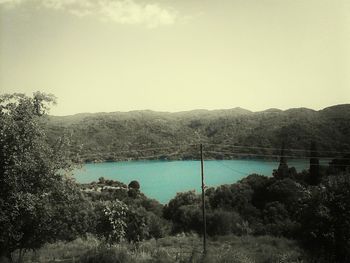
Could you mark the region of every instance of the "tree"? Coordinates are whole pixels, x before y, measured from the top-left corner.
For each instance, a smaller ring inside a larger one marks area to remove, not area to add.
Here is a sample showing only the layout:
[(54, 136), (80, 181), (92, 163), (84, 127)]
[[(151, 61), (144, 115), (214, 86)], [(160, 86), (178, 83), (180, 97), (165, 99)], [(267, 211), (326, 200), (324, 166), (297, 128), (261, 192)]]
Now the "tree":
[(127, 222), (127, 214), (129, 210), (127, 205), (121, 201), (117, 200), (112, 202), (108, 201), (99, 203), (95, 209), (95, 213), (97, 217), (96, 231), (98, 235), (105, 238), (107, 242), (111, 244), (125, 240), (126, 236)]
[(328, 262), (350, 262), (350, 190), (350, 185), (349, 174), (339, 174), (336, 176), (331, 176), (325, 179), (322, 185), (314, 187), (314, 190), (301, 214), (300, 220), (302, 227), (300, 232), (300, 236), (306, 247), (310, 249), (316, 255), (321, 255), (325, 256)]
[(287, 179), (277, 180), (271, 185), (267, 189), (267, 194), (271, 202), (277, 201), (285, 205), (286, 208), (290, 211), (294, 211), (295, 213), (299, 206), (303, 203), (308, 196), (308, 192), (306, 188), (297, 182), (289, 178), (285, 178)]
[(282, 145), (280, 157), (280, 161), (278, 169), (273, 174), (275, 178), (282, 179), (288, 177), (288, 168), (287, 161), (285, 155), (285, 144), (283, 143)]
[(71, 156), (67, 146), (70, 142), (63, 138), (58, 139), (54, 145), (49, 145), (43, 127), (43, 120), (49, 105), (56, 102), (53, 96), (37, 92), (31, 97), (21, 94), (0, 95), (0, 258), (11, 258), (11, 253), (15, 250), (37, 249), (46, 242), (59, 238), (66, 238), (68, 234), (72, 237), (76, 231), (80, 232), (79, 228), (71, 227), (77, 221), (81, 221), (80, 214), (83, 218), (85, 213), (79, 214), (76, 209), (82, 202), (88, 210), (88, 206), (75, 183), (64, 177), (64, 171), (68, 171), (72, 166)]
[(136, 189), (139, 190), (140, 189), (140, 185), (138, 181), (134, 180), (130, 182), (128, 186), (130, 188)]
[(222, 185), (216, 188), (215, 192), (209, 201), (211, 206), (216, 209), (220, 208), (225, 209), (233, 209), (241, 214), (251, 205), (252, 195), (253, 197), (253, 191), (250, 185), (246, 183), (239, 182), (234, 184), (228, 185)]
[(297, 227), (297, 223), (293, 221), (290, 217), (289, 213), (283, 203), (276, 201), (266, 204), (263, 211), (263, 215), (265, 234), (270, 234), (278, 236), (291, 236), (296, 228)]
[(207, 216), (207, 231), (208, 235), (214, 236), (217, 235), (224, 235), (233, 234), (231, 233), (238, 235), (244, 234), (243, 228), (240, 226), (242, 226), (244, 221), (243, 221), (241, 217), (238, 213), (234, 211), (230, 211), (219, 209), (211, 211), (209, 209)]
[(319, 162), (317, 149), (316, 144), (313, 140), (310, 147), (310, 165), (309, 172), (310, 172), (309, 176), (308, 181), (310, 185), (315, 185), (319, 184), (320, 180), (320, 167)]
[(129, 197), (131, 197), (135, 198), (139, 195), (140, 191), (140, 185), (138, 181), (134, 180), (130, 182), (128, 186), (129, 189), (128, 192)]
[(201, 229), (201, 203), (199, 195), (196, 195), (195, 191), (190, 191), (186, 192), (178, 193), (174, 198), (170, 200), (168, 204), (164, 206), (163, 212), (164, 218), (172, 221), (173, 225), (173, 232), (189, 231)]

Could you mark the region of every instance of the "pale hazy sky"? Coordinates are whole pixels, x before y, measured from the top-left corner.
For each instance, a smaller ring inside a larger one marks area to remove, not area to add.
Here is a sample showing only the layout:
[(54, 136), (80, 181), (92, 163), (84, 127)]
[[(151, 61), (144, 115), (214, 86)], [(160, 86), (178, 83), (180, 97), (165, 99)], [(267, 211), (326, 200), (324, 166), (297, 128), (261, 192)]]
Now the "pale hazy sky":
[(0, 0), (0, 93), (24, 92), (29, 94), (38, 90), (55, 94), (58, 98), (58, 105), (51, 110), (51, 114), (60, 115), (74, 114), (79, 112), (122, 111), (145, 109), (168, 111), (177, 111), (201, 108), (214, 109), (241, 107), (256, 111), (274, 107), (284, 109), (294, 107), (306, 107), (317, 109), (340, 103), (350, 103), (350, 0), (99, 0)]

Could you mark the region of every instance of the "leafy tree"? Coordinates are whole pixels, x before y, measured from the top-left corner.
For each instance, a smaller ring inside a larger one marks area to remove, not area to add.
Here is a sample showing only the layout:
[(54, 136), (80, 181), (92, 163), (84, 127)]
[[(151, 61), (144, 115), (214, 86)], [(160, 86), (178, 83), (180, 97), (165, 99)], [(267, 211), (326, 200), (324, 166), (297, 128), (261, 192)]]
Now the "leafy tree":
[(252, 174), (247, 177), (241, 180), (240, 182), (250, 185), (250, 186), (254, 192), (253, 193), (252, 200), (252, 204), (256, 207), (260, 209), (262, 209), (264, 206), (268, 201), (267, 187), (274, 183), (275, 179), (274, 178), (270, 178), (266, 176), (256, 174)]
[(324, 255), (328, 262), (349, 262), (350, 258), (350, 190), (350, 185), (349, 174), (344, 175), (330, 176), (323, 186), (319, 186), (315, 188), (313, 193), (306, 206), (302, 211), (300, 220), (302, 227), (300, 234), (301, 238), (304, 242), (305, 246), (318, 255)]
[(263, 216), (265, 228), (265, 234), (271, 234), (277, 236), (291, 236), (298, 224), (291, 219), (289, 213), (286, 208), (284, 204), (277, 201), (275, 201), (266, 204), (263, 212)]
[(109, 243), (121, 242), (126, 238), (127, 220), (127, 215), (129, 208), (122, 201), (116, 200), (113, 202), (109, 202), (109, 201), (102, 203), (100, 207), (96, 210), (100, 217), (98, 221), (97, 230), (98, 235), (105, 237), (106, 241)]
[(249, 184), (240, 182), (235, 184), (227, 185), (222, 185), (217, 188), (209, 201), (213, 208), (221, 208), (226, 209), (233, 208), (240, 213), (244, 211), (251, 203), (253, 191)]
[(220, 209), (216, 209), (218, 210), (208, 211), (207, 216), (207, 232), (208, 234), (213, 236), (218, 235), (226, 235), (234, 233), (234, 234), (239, 235), (243, 234), (244, 232), (241, 226), (243, 225), (243, 221), (239, 214), (233, 211), (228, 211)]
[(274, 171), (273, 175), (275, 178), (282, 179), (288, 177), (288, 168), (287, 161), (285, 155), (285, 145), (283, 142), (280, 155), (280, 161), (278, 169), (275, 171)]
[(146, 210), (142, 207), (136, 207), (134, 208), (130, 208), (128, 212), (127, 219), (127, 228), (126, 237), (128, 241), (131, 241), (136, 242), (141, 241), (150, 237), (148, 222), (148, 214)]
[(288, 210), (296, 212), (298, 206), (304, 202), (305, 198), (309, 197), (307, 189), (297, 182), (289, 178), (285, 178), (287, 179), (278, 180), (268, 187), (267, 191), (270, 201), (277, 201), (285, 205)]
[(350, 154), (345, 154), (340, 158), (336, 158), (331, 161), (329, 165), (329, 169), (328, 174), (334, 175), (337, 174), (343, 174), (350, 173)]
[(168, 221), (158, 216), (151, 212), (148, 212), (148, 225), (150, 238), (151, 237), (158, 239), (156, 238), (161, 238), (169, 234), (170, 230), (170, 225)]
[(173, 221), (173, 232), (189, 231), (194, 230), (196, 231), (200, 229), (202, 224), (201, 221), (202, 220), (201, 213), (201, 205), (200, 196), (196, 195), (195, 191), (187, 191), (189, 192), (178, 193), (164, 208), (163, 212), (164, 218)]
[(103, 185), (103, 183), (104, 185), (106, 181), (104, 177), (99, 177), (98, 182), (98, 183)]
[(130, 188), (136, 189), (139, 190), (140, 189), (140, 185), (138, 181), (134, 180), (130, 182), (128, 186)]
[(43, 127), (43, 119), (49, 104), (55, 102), (54, 96), (36, 92), (31, 98), (23, 94), (0, 95), (0, 258), (11, 258), (11, 252), (17, 249), (23, 250), (36, 249), (46, 242), (59, 238), (73, 238), (74, 234), (82, 230), (74, 226), (76, 221), (80, 221), (79, 213), (83, 218), (85, 212), (77, 212), (77, 205), (84, 203), (83, 207), (89, 209), (89, 205), (81, 195), (75, 183), (65, 178), (62, 174), (70, 169), (72, 165), (71, 156), (68, 150), (69, 140), (59, 138), (54, 145), (49, 146)]
[(200, 199), (198, 195), (196, 195), (195, 191), (187, 191), (189, 192), (185, 192), (177, 193), (177, 195), (172, 199), (171, 199), (167, 205), (166, 204), (163, 211), (164, 217), (164, 218), (169, 219), (176, 218), (178, 213), (179, 213), (179, 209), (181, 206), (190, 205), (200, 205)]
[(129, 197), (136, 198), (140, 193), (140, 185), (138, 181), (134, 180), (135, 181), (131, 181), (128, 186), (128, 193)]

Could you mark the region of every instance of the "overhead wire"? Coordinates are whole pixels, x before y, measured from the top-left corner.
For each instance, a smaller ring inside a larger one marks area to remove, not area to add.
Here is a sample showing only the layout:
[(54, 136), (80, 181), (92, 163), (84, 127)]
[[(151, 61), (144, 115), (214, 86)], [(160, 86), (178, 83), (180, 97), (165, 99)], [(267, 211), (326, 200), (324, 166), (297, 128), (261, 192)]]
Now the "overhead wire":
[[(252, 156), (261, 157), (280, 158), (282, 155), (273, 154), (269, 154), (249, 153), (238, 152), (224, 151), (212, 151), (210, 150), (205, 152), (210, 153), (228, 155)], [(283, 155), (284, 156), (282, 157), (297, 159), (308, 159), (312, 158), (325, 159), (329, 160), (335, 158), (341, 160), (350, 160), (350, 158), (341, 158), (333, 157), (327, 156), (329, 157), (310, 156), (292, 155)]]
[[(137, 160), (142, 159), (155, 158), (165, 156), (172, 156), (182, 152), (189, 150), (192, 146), (196, 146), (199, 144), (190, 143), (192, 144), (187, 144), (169, 145), (160, 147), (152, 147), (140, 149), (130, 149), (120, 150), (108, 152), (103, 152), (106, 154), (113, 155), (114, 158), (129, 159), (127, 160), (133, 159)], [(228, 149), (222, 149), (214, 150), (210, 147), (209, 148), (205, 147), (204, 149), (206, 153), (225, 155), (234, 156), (252, 156), (259, 157), (276, 158), (280, 158), (282, 154), (278, 154), (258, 153), (254, 152), (252, 153), (239, 151), (239, 152), (233, 150), (231, 151)], [(299, 159), (306, 159), (315, 158), (327, 160), (333, 159), (344, 160), (350, 160), (350, 158), (341, 157), (335, 156), (318, 156), (302, 155), (300, 154), (296, 155), (292, 155), (282, 155), (286, 158)], [(281, 149), (269, 147), (263, 147), (230, 145), (222, 144), (204, 143), (204, 146), (221, 146), (225, 147), (240, 148), (245, 147), (249, 149), (260, 149), (279, 150)], [(143, 153), (151, 151), (172, 150), (177, 148), (179, 149), (168, 154), (168, 152), (144, 156), (135, 157), (131, 156), (129, 157), (124, 155), (122, 156), (117, 156), (124, 153), (136, 154), (139, 153)], [(285, 148), (284, 151), (295, 151), (297, 150), (302, 151), (299, 149), (293, 149)], [(340, 152), (332, 151), (338, 153), (348, 153), (346, 152)], [(301, 150), (305, 152), (307, 150)]]
[[(159, 147), (152, 147), (148, 148), (134, 149), (132, 148), (123, 150), (123, 149), (115, 151), (110, 152), (108, 153), (113, 153), (136, 152), (142, 152), (156, 150), (161, 150), (173, 148), (184, 147), (196, 146), (199, 144), (192, 143), (190, 144), (186, 144), (170, 145)], [(215, 146), (221, 146), (224, 148), (229, 148), (229, 147), (234, 148), (255, 149), (268, 150), (272, 150), (281, 151), (281, 148), (268, 147), (250, 146), (237, 145), (221, 144), (207, 143), (203, 143), (204, 146), (208, 145)], [(297, 156), (292, 155), (284, 156), (292, 158), (290, 157), (317, 158), (324, 158), (329, 159), (333, 158), (342, 159), (350, 159), (350, 158), (338, 158), (335, 156), (315, 156), (295, 155)], [(310, 150), (302, 149), (285, 148), (284, 150), (287, 152), (293, 152), (297, 151), (302, 152), (310, 152)], [(323, 152), (342, 154), (350, 154), (350, 152), (330, 151), (323, 150), (321, 151), (317, 151), (318, 153)], [(268, 155), (273, 157), (281, 156), (278, 154), (264, 154), (252, 153), (250, 154), (252, 155)], [(225, 149), (224, 150), (220, 150), (220, 152), (227, 152), (227, 150)], [(249, 154), (251, 153), (246, 153), (244, 154)]]
[[(277, 150), (281, 151), (281, 148), (269, 147), (251, 146), (239, 145), (231, 144), (213, 143), (204, 143), (207, 145), (212, 145), (225, 147), (240, 148), (256, 149), (269, 150)], [(317, 150), (317, 152), (322, 153), (320, 152), (329, 153), (346, 154), (350, 154), (350, 152), (346, 151), (335, 151), (321, 150)], [(290, 151), (295, 151), (308, 152), (311, 150), (309, 149), (302, 149), (290, 148), (286, 148), (283, 150)]]
[(218, 164), (223, 166), (233, 171), (243, 175), (248, 176), (249, 174), (233, 168), (227, 165), (222, 162), (218, 162)]

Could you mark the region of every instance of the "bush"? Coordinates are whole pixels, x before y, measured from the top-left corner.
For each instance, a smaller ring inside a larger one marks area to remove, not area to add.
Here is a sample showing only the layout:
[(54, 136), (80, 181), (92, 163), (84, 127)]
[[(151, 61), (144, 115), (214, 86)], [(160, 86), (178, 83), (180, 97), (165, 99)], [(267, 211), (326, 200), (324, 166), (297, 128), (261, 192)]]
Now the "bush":
[(127, 249), (123, 248), (104, 247), (100, 247), (100, 248), (87, 251), (81, 258), (80, 261), (82, 263), (130, 263), (134, 262), (132, 259), (131, 255), (129, 255)]
[(123, 240), (126, 236), (127, 223), (126, 222), (127, 218), (128, 208), (122, 201), (116, 200), (113, 202), (108, 201), (97, 205), (95, 210), (97, 215), (96, 232), (98, 236), (103, 237), (110, 243), (119, 242)]
[(127, 219), (127, 226), (126, 237), (129, 242), (136, 242), (144, 240), (149, 238), (149, 229), (147, 223), (147, 212), (143, 207), (139, 207), (137, 208), (130, 208)]
[(163, 237), (167, 234), (169, 234), (169, 231), (170, 225), (166, 220), (159, 217), (151, 212), (148, 212), (148, 219), (149, 233), (150, 237), (156, 238), (157, 239)]
[(172, 263), (176, 261), (165, 251), (167, 250), (162, 249), (158, 249), (153, 253), (152, 254), (152, 259), (148, 262), (157, 263)]
[(134, 180), (130, 182), (128, 186), (130, 188), (139, 190), (140, 189), (140, 185), (138, 181)]
[(242, 225), (243, 221), (239, 214), (235, 212), (226, 211), (222, 210), (214, 210), (213, 212), (209, 212), (207, 215), (207, 231), (208, 235), (214, 236), (215, 235), (226, 235), (234, 233), (239, 235), (243, 234), (242, 228), (240, 226)]

